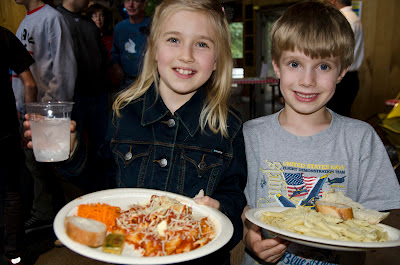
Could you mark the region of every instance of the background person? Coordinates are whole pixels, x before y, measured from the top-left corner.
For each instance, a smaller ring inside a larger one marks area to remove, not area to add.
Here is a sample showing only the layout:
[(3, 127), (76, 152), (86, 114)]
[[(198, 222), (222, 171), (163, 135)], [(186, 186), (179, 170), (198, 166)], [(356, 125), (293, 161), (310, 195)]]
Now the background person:
[(96, 152), (103, 143), (107, 126), (108, 114), (108, 92), (111, 87), (109, 76), (109, 63), (107, 50), (102, 40), (100, 32), (93, 21), (81, 13), (88, 8), (88, 0), (64, 0), (56, 8), (63, 16), (67, 22), (70, 31), (73, 37), (73, 50), (77, 63), (77, 77), (75, 85), (74, 98), (74, 106), (70, 117), (77, 122), (77, 131), (82, 138), (86, 141), (88, 149), (88, 164), (91, 170), (86, 172), (90, 180), (85, 183), (85, 191), (89, 192), (100, 188), (96, 185), (101, 183), (98, 179), (98, 165), (95, 164)]
[[(3, 250), (8, 262), (13, 262), (10, 264), (22, 264), (23, 258), (25, 254), (23, 216), (23, 206), (21, 198), (19, 177), (22, 173), (24, 168), (24, 155), (21, 147), (21, 143), (18, 118), (13, 91), (10, 80), (9, 69), (13, 70), (18, 76), (24, 87), (24, 98), (25, 102), (35, 102), (37, 95), (37, 87), (29, 68), (34, 63), (33, 59), (18, 39), (7, 29), (0, 27), (0, 82), (2, 89), (2, 104), (0, 104), (0, 110), (2, 114), (2, 122), (4, 125), (0, 133), (0, 148), (3, 150), (0, 161), (0, 200), (2, 212), (2, 216), (1, 220), (4, 225), (4, 238), (0, 238), (0, 246)], [(2, 256), (0, 262), (5, 258)]]
[(100, 4), (96, 3), (91, 5), (90, 5), (86, 12), (87, 17), (91, 18), (96, 25), (99, 30), (102, 37), (103, 42), (105, 45), (109, 53), (109, 58), (111, 58), (111, 49), (112, 45), (113, 37), (111, 26), (111, 24), (110, 11), (104, 6)]
[[(27, 13), (26, 17), (22, 21), (16, 33), (18, 38), (36, 61), (37, 62), (29, 68), (37, 84), (38, 90), (36, 101), (72, 101), (75, 85), (77, 70), (73, 49), (72, 38), (66, 23), (61, 15), (53, 8), (40, 0), (16, 0), (16, 3), (25, 6)], [(32, 150), (25, 148), (26, 164), (33, 179), (33, 191), (34, 196), (32, 206), (31, 215), (25, 223), (26, 233), (39, 229), (47, 227), (51, 227), (55, 213), (54, 207), (55, 207), (54, 193), (56, 189), (52, 183), (55, 178), (52, 168), (49, 164), (36, 162)], [(25, 113), (24, 104), (24, 86), (22, 81), (17, 75), (13, 75), (12, 84), (15, 96), (17, 109), (21, 113)]]
[(126, 19), (120, 22), (115, 26), (114, 31), (113, 43), (111, 51), (111, 57), (112, 71), (114, 78), (120, 81), (120, 88), (122, 89), (132, 84), (139, 74), (146, 48), (148, 33), (148, 29), (151, 19), (145, 16), (144, 10), (148, 1), (144, 0), (124, 0), (124, 6), (129, 17)]
[(340, 10), (350, 24), (354, 33), (355, 41), (354, 60), (347, 73), (341, 81), (336, 87), (336, 91), (334, 95), (328, 103), (327, 107), (339, 114), (350, 117), (351, 107), (356, 97), (359, 90), (359, 82), (358, 71), (362, 63), (364, 55), (364, 41), (362, 24), (360, 19), (356, 13), (352, 9), (352, 0), (329, 0), (334, 6)]

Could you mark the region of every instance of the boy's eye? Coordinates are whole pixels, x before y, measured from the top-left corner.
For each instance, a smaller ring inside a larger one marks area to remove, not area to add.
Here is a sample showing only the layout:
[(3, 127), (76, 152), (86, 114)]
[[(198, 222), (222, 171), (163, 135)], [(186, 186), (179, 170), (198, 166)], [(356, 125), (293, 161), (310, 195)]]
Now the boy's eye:
[(292, 62), (290, 62), (289, 65), (290, 67), (295, 68), (299, 67), (299, 63), (294, 61)]
[(326, 64), (321, 64), (320, 67), (321, 70), (329, 70), (329, 66)]
[(207, 44), (203, 42), (199, 42), (197, 45), (200, 47), (205, 48), (209, 47), (208, 46)]
[(167, 40), (167, 41), (173, 43), (177, 43), (180, 41), (177, 39), (172, 37)]

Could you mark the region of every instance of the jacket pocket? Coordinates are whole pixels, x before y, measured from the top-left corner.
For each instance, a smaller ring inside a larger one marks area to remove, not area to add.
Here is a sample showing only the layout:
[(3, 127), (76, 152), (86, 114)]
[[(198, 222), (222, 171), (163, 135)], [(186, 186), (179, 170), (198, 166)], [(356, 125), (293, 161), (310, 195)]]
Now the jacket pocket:
[(117, 165), (118, 165), (117, 184), (120, 187), (141, 187), (143, 184), (145, 179), (147, 168), (152, 150), (152, 145), (147, 144), (138, 142), (126, 141), (112, 141), (112, 152), (114, 153)]
[(179, 179), (178, 181), (180, 192), (188, 196), (192, 197), (198, 193), (202, 188), (206, 195), (210, 195), (214, 192), (222, 174), (224, 166), (227, 162), (222, 155), (215, 153), (205, 151), (186, 149), (182, 151), (180, 158), (180, 166)]

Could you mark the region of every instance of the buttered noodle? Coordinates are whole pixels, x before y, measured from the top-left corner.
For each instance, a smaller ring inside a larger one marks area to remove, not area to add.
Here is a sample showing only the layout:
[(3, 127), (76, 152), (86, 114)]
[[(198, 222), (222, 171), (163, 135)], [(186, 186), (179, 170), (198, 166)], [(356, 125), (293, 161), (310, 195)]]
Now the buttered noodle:
[(389, 240), (389, 237), (382, 227), (377, 226), (361, 220), (352, 219), (344, 221), (339, 218), (323, 214), (309, 208), (298, 206), (299, 207), (289, 209), (282, 212), (273, 212), (265, 211), (261, 213), (260, 220), (263, 222), (271, 226), (304, 235), (322, 238), (346, 241), (367, 242), (383, 242)]

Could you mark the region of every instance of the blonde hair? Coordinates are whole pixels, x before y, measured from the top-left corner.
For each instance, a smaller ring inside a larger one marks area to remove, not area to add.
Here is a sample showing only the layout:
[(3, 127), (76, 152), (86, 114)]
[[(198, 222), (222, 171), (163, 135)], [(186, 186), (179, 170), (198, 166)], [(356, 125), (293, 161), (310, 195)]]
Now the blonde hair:
[(292, 6), (275, 22), (270, 31), (271, 43), (271, 55), (273, 60), (279, 65), (279, 60), (283, 51), (293, 51), (297, 49), (312, 58), (325, 58), (333, 56), (338, 56), (341, 60), (341, 70), (345, 69), (352, 64), (354, 57), (354, 47), (355, 45), (354, 34), (350, 25), (342, 13), (332, 5), (328, 3), (323, 3), (316, 1), (306, 1)]
[(150, 33), (147, 44), (147, 50), (144, 59), (142, 71), (137, 80), (128, 88), (120, 93), (113, 104), (113, 110), (120, 118), (120, 110), (131, 102), (144, 94), (154, 82), (158, 93), (159, 74), (157, 68), (156, 55), (158, 42), (163, 29), (163, 25), (171, 15), (182, 10), (198, 12), (202, 12), (208, 15), (211, 22), (214, 26), (216, 46), (217, 48), (216, 69), (204, 86), (207, 96), (203, 108), (201, 112), (199, 122), (203, 132), (207, 124), (214, 133), (220, 132), (225, 138), (228, 134), (227, 126), (228, 108), (228, 99), (230, 95), (232, 76), (233, 61), (230, 47), (231, 43), (228, 23), (219, 0), (163, 0), (156, 10), (152, 21)]

